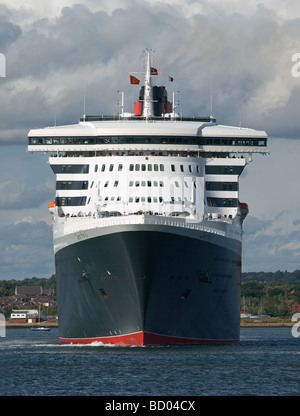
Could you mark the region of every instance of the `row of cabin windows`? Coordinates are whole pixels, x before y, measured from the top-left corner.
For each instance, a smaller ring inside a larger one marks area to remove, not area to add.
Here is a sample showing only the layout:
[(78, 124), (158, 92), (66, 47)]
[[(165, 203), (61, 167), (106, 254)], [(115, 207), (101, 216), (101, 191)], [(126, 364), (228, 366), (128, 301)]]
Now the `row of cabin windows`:
[[(147, 187), (164, 187), (164, 182), (162, 181), (150, 181), (152, 180), (147, 181), (141, 180), (143, 181), (138, 180), (134, 181), (133, 180), (129, 181), (129, 187)], [(116, 180), (113, 185), (114, 187), (118, 187), (120, 181)], [(179, 188), (180, 186), (179, 182), (178, 181), (174, 181), (175, 187)], [(106, 181), (104, 185), (104, 188), (107, 188), (109, 185), (110, 181)], [(187, 181), (184, 181), (184, 184), (187, 189), (189, 186)]]
[[(56, 184), (56, 189), (59, 190), (71, 190), (88, 189), (88, 181), (57, 181)], [(133, 187), (133, 186), (137, 187), (141, 186), (142, 187), (159, 187), (164, 187), (164, 182), (162, 181), (144, 181), (137, 180), (135, 181), (130, 181), (129, 183), (129, 187)], [(119, 183), (119, 181), (117, 180), (113, 182), (113, 187), (118, 187)], [(174, 181), (175, 187), (179, 188), (180, 186), (179, 181)], [(110, 181), (106, 181), (103, 188), (107, 188), (109, 185)], [(184, 180), (185, 187), (189, 187), (187, 182), (185, 181)], [(94, 180), (91, 185), (92, 188), (94, 182)]]
[[(165, 171), (165, 165), (163, 164), (130, 164), (129, 167), (129, 171)], [(110, 165), (102, 164), (101, 168), (101, 172), (102, 172), (106, 171), (106, 169), (111, 172), (114, 170), (114, 164), (108, 164)], [(176, 172), (176, 166), (173, 164), (171, 164), (171, 170), (172, 172)], [(193, 167), (192, 165), (188, 165), (188, 170), (191, 174), (193, 171)], [(123, 164), (119, 164), (118, 167), (118, 171), (122, 171), (123, 169)], [(185, 171), (185, 167), (181, 163), (180, 167), (180, 171), (183, 172)], [(199, 173), (200, 169), (198, 165), (196, 165), (196, 172)], [(94, 170), (96, 173), (98, 170), (98, 166), (96, 163)]]
[(234, 146), (266, 146), (267, 142), (267, 138), (248, 138), (226, 137), (205, 137), (175, 136), (116, 136), (99, 136), (97, 137), (94, 136), (90, 137), (31, 137), (28, 139), (29, 145), (77, 145), (82, 144), (86, 145), (97, 144), (172, 144), (177, 144), (211, 145)]
[[(135, 202), (136, 203), (142, 202), (143, 203), (152, 203), (150, 202), (156, 203), (160, 202), (161, 203), (163, 202), (163, 198), (161, 197), (149, 197), (141, 196), (131, 197), (133, 196), (129, 197), (128, 202), (131, 203)], [(117, 197), (117, 198), (113, 196), (109, 198), (108, 196), (104, 198), (104, 201), (109, 201), (107, 200), (120, 202), (122, 199), (121, 197)], [(174, 201), (174, 198), (173, 199)]]
[[(238, 191), (238, 182), (206, 182), (206, 190), (217, 191)], [(73, 190), (88, 189), (88, 181), (56, 181), (56, 189), (59, 190), (65, 190), (63, 189)], [(134, 181), (131, 180), (129, 183), (129, 188), (134, 186), (139, 187), (139, 186), (144, 187), (159, 187), (157, 186), (163, 187), (164, 185), (163, 181), (142, 181), (138, 180)], [(118, 187), (120, 181), (116, 180), (113, 185), (114, 187)], [(175, 187), (180, 187), (179, 182), (174, 180)], [(104, 187), (108, 187), (110, 181), (106, 181)], [(185, 186), (188, 187), (186, 180), (185, 182)], [(93, 184), (92, 181), (91, 188)]]
[[(207, 165), (205, 168), (205, 174), (225, 174), (232, 175), (230, 174), (239, 175), (243, 172), (244, 166), (214, 166)], [(83, 165), (75, 164), (73, 165), (51, 165), (52, 170), (57, 174), (66, 173), (89, 173), (89, 165), (87, 164)], [(129, 171), (165, 171), (165, 164), (129, 164)], [(114, 164), (110, 164), (108, 167), (108, 171), (112, 172), (114, 169)], [(119, 163), (118, 167), (118, 171), (123, 171), (123, 165)], [(106, 169), (106, 164), (103, 164), (101, 168), (101, 172), (104, 172)], [(173, 163), (171, 166), (171, 171), (175, 173), (176, 168)], [(184, 173), (184, 165), (180, 164), (180, 171)], [(193, 171), (193, 165), (188, 165), (189, 172)], [(94, 171), (97, 172), (98, 170), (98, 165), (95, 165)], [(199, 167), (200, 166), (196, 165), (196, 172), (199, 173)]]
[[(207, 197), (207, 205), (211, 207), (238, 207), (238, 199), (234, 198), (215, 198)], [(86, 205), (87, 197), (85, 196), (83, 197), (56, 197), (56, 206), (82, 206)], [(159, 202), (162, 203), (164, 198), (160, 197), (155, 197), (135, 196), (137, 197), (130, 196), (128, 201), (129, 203), (136, 202), (134, 203), (144, 202), (151, 203), (152, 201), (155, 203)], [(121, 196), (117, 196), (116, 201), (121, 201)], [(175, 197), (171, 197), (171, 202), (175, 202)], [(103, 199), (107, 202), (109, 200), (108, 196)], [(177, 200), (182, 201), (182, 197), (178, 197)], [(112, 196), (110, 200), (113, 201), (116, 199)], [(188, 200), (185, 197), (184, 200)]]
[[(56, 202), (56, 206), (60, 206), (64, 207), (69, 206), (84, 206), (90, 203), (90, 197), (87, 202), (87, 197), (56, 197), (55, 204)], [(142, 203), (160, 203), (164, 202), (163, 197), (159, 196), (160, 197), (152, 196), (154, 197), (149, 196), (145, 197), (146, 196), (130, 196), (128, 200), (129, 203), (137, 203), (141, 202)], [(112, 201), (120, 202), (122, 199), (121, 195), (117, 197), (113, 196), (110, 197), (106, 196), (103, 201)], [(174, 198), (176, 197), (171, 197), (171, 202), (175, 202), (175, 200), (180, 202), (184, 201), (188, 201), (187, 197), (182, 198), (180, 197)]]

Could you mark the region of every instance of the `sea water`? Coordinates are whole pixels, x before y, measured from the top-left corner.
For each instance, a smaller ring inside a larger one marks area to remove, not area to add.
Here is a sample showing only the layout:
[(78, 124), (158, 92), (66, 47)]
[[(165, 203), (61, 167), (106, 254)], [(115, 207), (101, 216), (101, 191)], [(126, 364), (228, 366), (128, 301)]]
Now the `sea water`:
[(105, 346), (98, 343), (91, 345), (70, 345), (58, 343), (58, 328), (53, 328), (48, 332), (35, 332), (27, 328), (7, 328), (5, 337), (0, 338), (0, 396), (185, 396), (283, 396), (300, 394), (300, 338), (294, 337), (290, 328), (241, 328), (241, 341), (233, 344), (167, 347), (129, 347)]

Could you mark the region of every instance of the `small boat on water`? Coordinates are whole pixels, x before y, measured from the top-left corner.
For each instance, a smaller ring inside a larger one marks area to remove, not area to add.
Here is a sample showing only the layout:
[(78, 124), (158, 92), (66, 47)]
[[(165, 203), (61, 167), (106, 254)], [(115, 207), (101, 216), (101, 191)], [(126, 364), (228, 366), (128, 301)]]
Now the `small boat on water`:
[(36, 327), (31, 329), (33, 330), (31, 331), (50, 331), (50, 328), (46, 327)]
[(35, 327), (32, 328), (32, 331), (50, 331), (50, 328), (42, 326), (41, 325), (41, 315), (40, 304), (39, 307), (39, 313), (38, 318), (39, 326)]

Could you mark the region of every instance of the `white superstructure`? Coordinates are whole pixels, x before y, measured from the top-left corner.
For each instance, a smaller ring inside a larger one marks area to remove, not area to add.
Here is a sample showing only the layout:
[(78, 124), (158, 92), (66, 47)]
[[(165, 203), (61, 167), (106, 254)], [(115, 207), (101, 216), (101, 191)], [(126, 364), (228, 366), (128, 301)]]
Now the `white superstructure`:
[[(84, 116), (78, 124), (31, 130), (29, 134), (28, 151), (50, 152), (49, 163), (56, 176), (56, 199), (49, 208), (54, 218), (54, 233), (61, 237), (78, 228), (93, 229), (97, 220), (97, 228), (112, 222), (116, 224), (125, 224), (140, 223), (142, 215), (144, 221), (156, 222), (158, 217), (171, 218), (179, 223), (200, 225), (203, 221), (214, 221), (216, 230), (223, 223), (241, 231), (241, 220), (246, 213), (247, 207), (239, 203), (239, 176), (254, 153), (267, 154), (267, 136), (265, 132), (251, 129), (218, 125), (213, 118), (180, 118), (172, 112), (156, 116), (154, 112), (152, 90), (150, 57), (148, 57), (144, 91), (143, 112), (141, 116), (131, 115), (123, 112), (119, 118)], [(240, 238), (242, 232), (231, 232)]]

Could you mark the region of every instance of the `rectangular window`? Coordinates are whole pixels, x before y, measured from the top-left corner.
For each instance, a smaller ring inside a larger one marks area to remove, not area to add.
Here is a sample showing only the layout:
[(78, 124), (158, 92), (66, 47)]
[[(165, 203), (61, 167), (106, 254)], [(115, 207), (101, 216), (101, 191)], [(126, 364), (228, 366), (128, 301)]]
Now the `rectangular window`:
[(89, 165), (79, 165), (75, 164), (73, 165), (51, 165), (51, 167), (54, 173), (57, 174), (62, 174), (89, 173)]
[(238, 199), (234, 198), (214, 198), (208, 197), (207, 200), (207, 205), (213, 207), (237, 207), (238, 205)]
[(238, 182), (206, 182), (205, 186), (206, 188), (206, 190), (223, 191), (238, 191)]
[(205, 172), (206, 174), (227, 175), (240, 175), (242, 172), (244, 168), (244, 166), (212, 166), (209, 165), (205, 166)]
[(57, 181), (56, 184), (56, 188), (57, 190), (68, 189), (75, 189), (73, 190), (82, 189), (88, 189), (88, 181)]
[(56, 205), (59, 206), (82, 206), (86, 205), (86, 197), (56, 197)]

